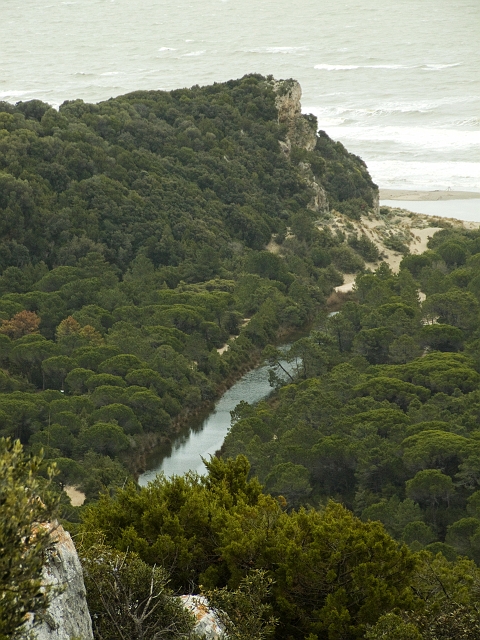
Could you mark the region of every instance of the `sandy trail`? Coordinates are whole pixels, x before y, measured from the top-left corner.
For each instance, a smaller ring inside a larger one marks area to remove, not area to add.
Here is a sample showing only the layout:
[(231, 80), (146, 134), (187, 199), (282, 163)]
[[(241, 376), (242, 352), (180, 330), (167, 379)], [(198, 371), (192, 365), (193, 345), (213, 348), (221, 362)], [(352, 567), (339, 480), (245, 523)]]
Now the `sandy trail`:
[(76, 507), (78, 506), (82, 506), (85, 501), (86, 497), (84, 493), (80, 491), (76, 488), (72, 486), (67, 485), (64, 489), (65, 493), (67, 494), (71, 501), (72, 506)]

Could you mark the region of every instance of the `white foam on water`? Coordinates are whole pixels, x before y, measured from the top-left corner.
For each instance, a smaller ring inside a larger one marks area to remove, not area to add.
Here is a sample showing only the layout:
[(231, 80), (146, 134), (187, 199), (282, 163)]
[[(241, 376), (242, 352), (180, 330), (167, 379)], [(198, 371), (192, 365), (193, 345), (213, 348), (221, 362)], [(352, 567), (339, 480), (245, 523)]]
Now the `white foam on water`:
[(428, 71), (435, 71), (442, 70), (448, 68), (456, 67), (461, 66), (462, 62), (458, 63), (444, 64), (426, 64), (420, 68), (423, 70)]
[(18, 91), (12, 90), (14, 91), (6, 91), (0, 92), (0, 99), (6, 99), (6, 102), (7, 101), (13, 98), (16, 98), (31, 94), (32, 92), (22, 91)]
[(460, 129), (451, 129), (398, 126), (369, 126), (361, 125), (355, 126), (345, 125), (331, 126), (331, 119), (319, 116), (312, 110), (317, 117), (319, 129), (324, 129), (330, 137), (340, 140), (348, 145), (348, 141), (357, 141), (374, 143), (379, 142), (393, 143), (402, 147), (415, 147), (416, 149), (449, 152), (453, 150), (463, 150), (468, 151), (480, 146), (480, 131)]
[(389, 101), (381, 103), (370, 109), (352, 109), (352, 113), (360, 115), (368, 115), (369, 113), (385, 115), (400, 113), (427, 113), (444, 106), (471, 102), (480, 100), (478, 96), (454, 96), (433, 100), (401, 101)]
[(334, 71), (353, 70), (361, 68), (359, 65), (342, 65), (322, 64), (318, 64), (314, 66), (314, 68), (319, 70)]
[(162, 47), (157, 50), (160, 52), (173, 51), (177, 50), (176, 49), (168, 47)]
[(367, 165), (373, 180), (383, 188), (431, 190), (453, 190), (480, 191), (480, 162), (431, 162), (388, 160), (367, 160)]
[(194, 57), (203, 55), (206, 51), (204, 50), (200, 50), (198, 51), (190, 52), (186, 54), (184, 54), (180, 57)]
[(472, 117), (464, 120), (459, 120), (454, 123), (458, 126), (465, 126), (476, 127), (480, 127), (480, 118), (476, 117)]
[[(431, 113), (443, 107), (473, 103), (480, 103), (480, 96), (450, 96), (433, 100), (388, 100), (362, 107), (351, 103), (342, 102), (338, 104), (326, 106), (306, 106), (302, 108), (303, 113), (313, 113), (325, 126), (330, 125), (330, 119), (339, 120), (338, 125), (353, 119), (363, 121), (364, 118), (375, 118), (379, 116), (389, 116), (399, 114)], [(477, 128), (480, 124), (480, 118), (473, 116), (468, 118), (450, 123), (457, 126)], [(328, 98), (332, 96), (345, 95), (345, 93), (326, 93), (320, 98)]]
[(425, 71), (436, 71), (459, 66), (463, 63), (459, 62), (460, 63), (441, 64), (431, 63), (427, 63), (420, 65), (387, 64), (365, 65), (358, 64), (356, 65), (348, 64), (350, 65), (340, 64), (318, 64), (314, 66), (315, 69), (329, 71), (340, 71), (364, 69), (404, 70), (413, 69), (419, 69)]
[(364, 69), (385, 69), (390, 70), (407, 69), (411, 69), (416, 67), (397, 64), (361, 65), (321, 64), (318, 64), (313, 67), (318, 70), (335, 71), (351, 70)]
[(319, 128), (327, 128), (336, 127), (341, 125), (345, 122), (345, 118), (333, 118), (323, 117), (322, 120), (322, 127)]
[(290, 54), (292, 53), (308, 51), (310, 49), (305, 46), (279, 46), (275, 47), (264, 47), (249, 49), (245, 52), (252, 53), (258, 53), (263, 54), (265, 53), (270, 54)]

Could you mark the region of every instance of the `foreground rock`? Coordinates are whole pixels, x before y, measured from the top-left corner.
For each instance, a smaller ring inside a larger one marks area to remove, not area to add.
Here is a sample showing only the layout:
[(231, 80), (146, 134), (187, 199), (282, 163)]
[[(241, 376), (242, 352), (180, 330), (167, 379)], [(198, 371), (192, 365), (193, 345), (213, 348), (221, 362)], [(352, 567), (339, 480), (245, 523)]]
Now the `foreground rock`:
[(196, 619), (196, 623), (194, 631), (201, 636), (205, 636), (205, 640), (221, 640), (224, 636), (223, 626), (213, 611), (209, 607), (207, 599), (202, 596), (185, 595), (180, 597), (184, 607), (192, 613)]
[(86, 601), (86, 593), (81, 565), (72, 539), (62, 526), (58, 526), (52, 531), (53, 544), (47, 555), (43, 571), (45, 585), (52, 585), (53, 589), (50, 606), (43, 616), (42, 620), (30, 621), (27, 631), (33, 630), (37, 640), (70, 640), (77, 638), (84, 640), (93, 640), (92, 624)]

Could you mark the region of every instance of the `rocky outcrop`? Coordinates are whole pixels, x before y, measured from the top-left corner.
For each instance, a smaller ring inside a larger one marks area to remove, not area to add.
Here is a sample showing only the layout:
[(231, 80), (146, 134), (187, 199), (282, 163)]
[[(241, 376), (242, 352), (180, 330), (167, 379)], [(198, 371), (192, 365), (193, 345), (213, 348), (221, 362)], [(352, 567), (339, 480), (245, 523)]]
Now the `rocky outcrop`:
[[(280, 148), (289, 157), (292, 147), (298, 147), (307, 151), (314, 151), (317, 141), (317, 120), (315, 116), (301, 114), (301, 100), (302, 92), (300, 84), (295, 80), (291, 79), (274, 82), (273, 87), (277, 97), (275, 102), (278, 113), (278, 122), (287, 126), (287, 135), (285, 141), (280, 141)], [(323, 187), (316, 178), (309, 163), (301, 162), (299, 166), (302, 176), (313, 191), (314, 195), (308, 207), (313, 211), (323, 213), (328, 212), (329, 208), (327, 195)]]
[(47, 553), (43, 571), (44, 585), (52, 585), (51, 603), (46, 613), (39, 619), (29, 622), (27, 631), (33, 631), (37, 640), (71, 640), (75, 638), (83, 640), (93, 640), (92, 624), (86, 601), (86, 593), (81, 565), (73, 542), (69, 534), (60, 526), (46, 525), (52, 527), (52, 546)]
[(278, 120), (280, 124), (285, 124), (287, 128), (287, 140), (283, 143), (282, 148), (287, 154), (293, 145), (311, 151), (316, 147), (317, 120), (315, 116), (311, 115), (303, 115), (301, 111), (301, 100), (302, 92), (300, 84), (295, 80), (291, 79), (275, 82), (273, 86), (276, 96), (275, 102), (278, 113)]
[(301, 162), (299, 166), (302, 176), (314, 193), (313, 197), (308, 206), (309, 209), (316, 212), (324, 213), (329, 211), (329, 205), (327, 195), (323, 187), (317, 180), (311, 168), (311, 165), (307, 163)]
[(220, 640), (224, 638), (224, 628), (213, 611), (209, 607), (208, 601), (204, 596), (188, 595), (180, 596), (183, 606), (192, 613), (197, 621), (194, 630), (199, 636), (204, 636), (205, 640)]
[(323, 187), (317, 183), (314, 176), (310, 184), (315, 193), (315, 194), (308, 206), (308, 208), (314, 211), (322, 213), (326, 213), (329, 211), (329, 207), (328, 200), (326, 192)]

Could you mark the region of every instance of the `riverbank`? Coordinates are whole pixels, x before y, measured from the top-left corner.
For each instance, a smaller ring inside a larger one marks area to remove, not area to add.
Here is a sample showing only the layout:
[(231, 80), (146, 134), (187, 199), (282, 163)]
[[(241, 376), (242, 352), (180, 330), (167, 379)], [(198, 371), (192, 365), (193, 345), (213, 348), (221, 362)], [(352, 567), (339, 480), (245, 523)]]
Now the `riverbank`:
[[(168, 457), (168, 449), (180, 440), (188, 438), (191, 432), (200, 427), (204, 419), (215, 410), (216, 403), (242, 379), (248, 374), (260, 368), (262, 357), (262, 349), (254, 349), (247, 360), (237, 369), (233, 371), (220, 383), (216, 386), (215, 398), (204, 401), (193, 409), (184, 410), (173, 420), (168, 434), (157, 434), (153, 433), (143, 434), (137, 441), (137, 449), (135, 455), (124, 461), (136, 480), (148, 473), (148, 469), (158, 466), (160, 459)], [(287, 329), (283, 327), (277, 331), (275, 342), (276, 345), (294, 341), (299, 338), (309, 334), (312, 327), (312, 321), (310, 321), (301, 329)]]
[(203, 401), (194, 408), (185, 409), (173, 419), (169, 429), (169, 433), (146, 433), (136, 438), (136, 450), (133, 458), (130, 452), (129, 458), (123, 461), (136, 480), (151, 466), (150, 460), (155, 457), (156, 451), (162, 450), (169, 446), (187, 427), (200, 420), (213, 409), (216, 401), (246, 373), (259, 365), (261, 360), (261, 350), (257, 349), (251, 353), (248, 360), (237, 369), (233, 371), (220, 383), (216, 386), (214, 398)]
[[(225, 438), (231, 426), (231, 413), (240, 402), (246, 402), (251, 405), (268, 398), (274, 391), (270, 383), (269, 372), (270, 368), (268, 364), (260, 364), (248, 371), (227, 390), (221, 396), (210, 410), (193, 423), (184, 428), (169, 448), (159, 449), (156, 461), (152, 456), (150, 468), (138, 477), (138, 482), (142, 487), (154, 480), (159, 473), (164, 473), (167, 477), (193, 472), (203, 475), (206, 471), (203, 461), (215, 456), (221, 451)], [(283, 362), (287, 373), (293, 373), (296, 366), (295, 362)], [(288, 348), (288, 344), (279, 346), (280, 349)]]
[[(386, 206), (396, 208), (400, 207), (414, 213), (472, 223), (480, 223), (480, 192), (443, 190), (430, 191), (410, 190), (380, 189), (380, 207)], [(467, 228), (477, 228), (471, 226)]]
[(459, 200), (480, 199), (480, 192), (466, 191), (440, 190), (427, 191), (425, 190), (379, 189), (379, 200), (422, 201), (438, 201)]

